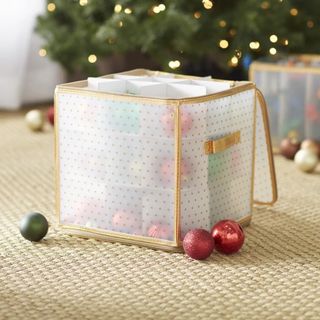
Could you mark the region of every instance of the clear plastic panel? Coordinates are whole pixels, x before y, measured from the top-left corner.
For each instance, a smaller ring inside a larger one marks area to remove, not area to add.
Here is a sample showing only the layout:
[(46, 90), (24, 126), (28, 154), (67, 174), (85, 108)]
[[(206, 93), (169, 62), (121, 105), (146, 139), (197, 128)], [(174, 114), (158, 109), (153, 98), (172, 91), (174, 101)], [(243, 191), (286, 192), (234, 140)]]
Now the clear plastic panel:
[(306, 79), (306, 87), (305, 98), (306, 102), (305, 109), (305, 137), (311, 139), (320, 140), (320, 75), (314, 74), (307, 74)]
[[(304, 72), (297, 66), (288, 71), (279, 69), (279, 71), (259, 70), (254, 71), (254, 80), (258, 88), (262, 91), (267, 103), (269, 112), (270, 128), (272, 140), (275, 147), (279, 145), (282, 139), (288, 136), (301, 140), (308, 138), (320, 140), (320, 74), (312, 73), (308, 73), (307, 68)], [(293, 69), (297, 67), (297, 72)]]
[(257, 87), (262, 91), (266, 100), (268, 104), (269, 111), (270, 125), (270, 131), (273, 142), (274, 141), (275, 145), (279, 145), (281, 140), (280, 128), (279, 124), (280, 120), (279, 116), (280, 114), (280, 105), (283, 104), (284, 95), (280, 93), (284, 93), (286, 87), (284, 77), (280, 82), (280, 78), (277, 73), (272, 73), (266, 74), (259, 71), (254, 73), (254, 76)]
[(277, 73), (280, 78), (282, 90), (280, 93), (279, 120), (279, 129), (280, 139), (281, 139), (290, 135), (295, 135), (298, 139), (302, 139), (305, 137), (304, 118), (305, 93), (306, 87), (306, 75), (301, 73)]

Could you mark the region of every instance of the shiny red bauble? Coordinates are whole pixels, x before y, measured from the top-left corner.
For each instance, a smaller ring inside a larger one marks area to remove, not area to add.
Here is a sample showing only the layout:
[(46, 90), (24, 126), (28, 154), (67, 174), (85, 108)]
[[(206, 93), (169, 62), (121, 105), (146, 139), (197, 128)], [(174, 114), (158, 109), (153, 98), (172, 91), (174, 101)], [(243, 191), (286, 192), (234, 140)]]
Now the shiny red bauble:
[(244, 242), (245, 238), (244, 232), (240, 225), (236, 222), (232, 220), (222, 220), (213, 226), (211, 233), (215, 243), (215, 247), (217, 251), (227, 254), (231, 254), (236, 252), (240, 250)]
[(47, 114), (47, 118), (49, 122), (53, 127), (54, 123), (54, 107), (52, 106), (48, 109)]
[(215, 244), (214, 240), (209, 232), (203, 229), (193, 229), (186, 234), (183, 241), (183, 247), (186, 254), (193, 259), (199, 260), (203, 260), (209, 257), (215, 248)]
[(294, 159), (295, 154), (297, 153), (300, 148), (300, 144), (297, 140), (288, 138), (286, 138), (282, 140), (280, 144), (280, 153), (286, 158), (291, 160)]
[[(170, 135), (174, 133), (175, 124), (174, 119), (174, 113), (170, 111), (168, 111), (162, 116), (161, 120), (164, 127), (166, 131)], [(192, 127), (192, 118), (190, 113), (186, 111), (182, 111), (181, 114), (181, 120), (180, 118), (181, 126), (181, 130), (183, 135), (187, 133)]]

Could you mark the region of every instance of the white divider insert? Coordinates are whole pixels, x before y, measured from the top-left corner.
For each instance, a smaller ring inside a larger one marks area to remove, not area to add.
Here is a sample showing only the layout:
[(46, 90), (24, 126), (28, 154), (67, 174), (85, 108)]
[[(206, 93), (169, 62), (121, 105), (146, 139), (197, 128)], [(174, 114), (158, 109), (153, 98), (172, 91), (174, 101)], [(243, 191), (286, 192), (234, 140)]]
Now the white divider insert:
[(97, 78), (89, 77), (88, 80), (88, 88), (91, 89), (105, 92), (124, 93), (126, 92), (126, 82), (120, 79), (111, 79)]
[(209, 81), (208, 77), (197, 80), (174, 78), (174, 75), (144, 76), (123, 75), (119, 74), (112, 77), (114, 78), (98, 78), (88, 77), (88, 88), (94, 90), (112, 93), (120, 93), (143, 96), (147, 97), (180, 99), (184, 98), (202, 96), (207, 94), (211, 94), (230, 89), (230, 83), (219, 81)]
[(168, 84), (167, 87), (167, 97), (170, 98), (174, 98), (176, 99), (189, 97), (193, 97), (206, 95), (206, 87), (202, 86), (195, 85), (181, 84)]
[(127, 89), (126, 92), (130, 94), (143, 96), (150, 97), (166, 97), (166, 86), (165, 84), (149, 81), (127, 81), (126, 84)]
[(115, 79), (130, 80), (136, 80), (138, 79), (143, 80), (147, 80), (149, 81), (150, 76), (143, 76), (127, 75), (120, 74), (117, 74), (113, 75), (114, 80)]
[(190, 84), (191, 82), (190, 80), (186, 79), (172, 78), (156, 77), (152, 77), (152, 80), (155, 81), (165, 83), (179, 83)]
[(191, 84), (200, 85), (198, 86), (203, 86), (206, 88), (207, 94), (211, 94), (226, 90), (230, 89), (230, 83), (221, 81), (212, 81), (196, 80), (192, 80)]

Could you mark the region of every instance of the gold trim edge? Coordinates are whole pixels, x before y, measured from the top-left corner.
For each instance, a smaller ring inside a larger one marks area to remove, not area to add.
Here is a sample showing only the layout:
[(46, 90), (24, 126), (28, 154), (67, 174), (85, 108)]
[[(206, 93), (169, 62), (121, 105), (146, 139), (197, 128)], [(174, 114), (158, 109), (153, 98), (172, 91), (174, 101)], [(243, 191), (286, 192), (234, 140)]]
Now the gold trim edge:
[(254, 199), (254, 189), (255, 175), (255, 171), (256, 151), (256, 133), (257, 121), (256, 117), (257, 111), (257, 98), (256, 91), (257, 93), (257, 88), (255, 88), (254, 93), (254, 101), (253, 120), (253, 131), (252, 136), (253, 134), (252, 141), (252, 160), (251, 171), (252, 169), (251, 176), (251, 187), (250, 204), (251, 214), (253, 213)]
[(180, 215), (181, 205), (181, 149), (181, 130), (180, 107), (180, 103), (176, 104), (174, 113), (175, 115), (175, 200), (174, 198), (175, 204), (174, 214), (175, 220), (175, 232), (174, 239), (177, 246), (180, 241), (180, 221), (181, 213)]
[(258, 98), (260, 108), (262, 113), (265, 136), (265, 137), (267, 148), (269, 168), (271, 180), (272, 194), (272, 200), (268, 202), (261, 201), (257, 200), (254, 201), (254, 204), (259, 205), (266, 205), (270, 206), (274, 204), (278, 199), (278, 195), (276, 175), (275, 171), (274, 160), (272, 150), (272, 146), (270, 130), (268, 113), (267, 110), (267, 106), (264, 98), (262, 93), (259, 89), (255, 89), (257, 90), (257, 100)]
[[(59, 227), (65, 230), (66, 234), (77, 236), (87, 239), (93, 238), (93, 239), (112, 242), (115, 243), (119, 243), (127, 245), (132, 245), (141, 246), (152, 249), (159, 250), (163, 250), (169, 252), (183, 252), (182, 242), (180, 240), (178, 245), (172, 245), (171, 241), (156, 239), (148, 239), (145, 241), (141, 240), (139, 236), (132, 236), (132, 239), (129, 235), (125, 234), (121, 237), (119, 237), (107, 231), (91, 229), (73, 226), (68, 226), (63, 224), (59, 224)], [(243, 227), (249, 226), (252, 218), (252, 213), (237, 220), (238, 223)], [(147, 237), (140, 237), (145, 238)]]
[(320, 74), (320, 68), (314, 67), (300, 67), (288, 66), (278, 65), (270, 63), (257, 62), (253, 62), (250, 67), (249, 70), (249, 77), (250, 81), (253, 81), (254, 77), (254, 72), (257, 71), (277, 72), (296, 73), (305, 73), (305, 74), (309, 73), (316, 74)]
[(54, 117), (55, 121), (54, 130), (54, 150), (55, 172), (55, 214), (57, 218), (59, 225), (60, 223), (60, 153), (59, 146), (60, 148), (59, 137), (59, 109), (58, 98), (58, 94), (57, 90), (55, 90), (54, 97)]
[(80, 87), (73, 87), (65, 85), (58, 85), (56, 88), (56, 93), (67, 93), (74, 94), (72, 93), (80, 94), (88, 96), (93, 96), (97, 98), (105, 98), (110, 99), (116, 101), (129, 101), (133, 103), (142, 102), (154, 104), (176, 105), (177, 103), (182, 104), (188, 104), (205, 102), (221, 98), (226, 97), (239, 93), (250, 90), (255, 88), (254, 83), (250, 82), (245, 82), (238, 86), (232, 87), (230, 89), (207, 95), (180, 99), (173, 99), (153, 98), (134, 95), (122, 94), (115, 94), (98, 91), (93, 90)]

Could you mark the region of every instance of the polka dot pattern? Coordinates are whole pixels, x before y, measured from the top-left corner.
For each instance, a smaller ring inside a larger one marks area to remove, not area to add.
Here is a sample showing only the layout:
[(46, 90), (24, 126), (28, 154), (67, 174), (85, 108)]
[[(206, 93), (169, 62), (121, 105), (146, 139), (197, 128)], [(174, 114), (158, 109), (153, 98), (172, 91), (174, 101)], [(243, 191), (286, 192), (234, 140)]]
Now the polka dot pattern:
[[(58, 93), (59, 121), (60, 191), (61, 198), (60, 205), (61, 222), (65, 224), (97, 229), (101, 229), (169, 240), (173, 240), (174, 231), (175, 189), (175, 150), (174, 127), (174, 107), (159, 105), (107, 100), (102, 97), (67, 93)], [(218, 220), (229, 218), (237, 220), (251, 212), (251, 196), (254, 104), (255, 93), (253, 89), (235, 95), (201, 103), (181, 105), (181, 188), (181, 235), (193, 228), (202, 228), (209, 229)], [(204, 152), (204, 142), (210, 139), (217, 139), (239, 130), (241, 134), (241, 143), (222, 152), (208, 156)]]
[[(182, 157), (192, 168), (192, 173), (188, 180), (182, 182), (181, 204), (182, 208), (181, 223), (182, 235), (192, 228), (201, 228), (210, 229), (215, 222), (227, 218), (237, 220), (251, 213), (251, 197), (252, 167), (254, 107), (255, 91), (249, 90), (235, 95), (203, 103), (181, 105), (182, 112), (190, 112), (198, 125), (189, 138), (182, 137)], [(241, 142), (219, 153), (208, 155), (204, 153), (204, 141), (221, 138), (237, 131), (241, 131)]]
[(263, 119), (263, 115), (261, 110), (261, 106), (258, 99), (257, 100), (256, 128), (256, 143), (255, 154), (256, 152), (255, 161), (255, 168), (254, 191), (254, 197), (255, 201), (264, 202), (273, 202), (272, 181), (270, 170), (269, 158), (266, 138)]
[(174, 226), (174, 188), (175, 184), (174, 173), (175, 145), (174, 136), (159, 119), (168, 114), (173, 114), (173, 107), (146, 105), (116, 101), (106, 101), (100, 98), (73, 94), (59, 94), (58, 100), (59, 112), (59, 135), (61, 206), (61, 222), (68, 224), (160, 238), (172, 241)]

